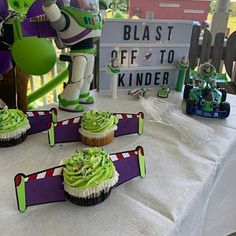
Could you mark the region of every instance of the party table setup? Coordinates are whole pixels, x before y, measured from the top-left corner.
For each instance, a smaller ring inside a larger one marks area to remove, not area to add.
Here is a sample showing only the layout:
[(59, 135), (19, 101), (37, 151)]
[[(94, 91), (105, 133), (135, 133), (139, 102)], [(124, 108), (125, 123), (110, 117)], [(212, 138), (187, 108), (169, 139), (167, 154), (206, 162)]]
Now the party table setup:
[[(28, 207), (25, 212), (21, 213), (17, 210), (17, 204), (14, 183), (14, 178), (17, 173), (24, 173), (26, 176), (58, 165), (62, 159), (74, 153), (75, 150), (85, 148), (85, 145), (77, 141), (55, 144), (52, 148), (48, 143), (48, 135), (46, 131), (30, 135), (22, 144), (8, 148), (2, 148), (0, 156), (2, 178), (1, 185), (2, 192), (1, 197), (1, 235), (46, 234), (55, 234), (64, 235), (70, 230), (71, 235), (79, 231), (81, 235), (138, 235), (201, 235), (204, 224), (204, 216), (206, 212), (209, 199), (214, 186), (227, 162), (234, 158), (236, 137), (235, 128), (235, 96), (229, 94), (228, 99), (232, 105), (232, 113), (227, 119), (191, 118), (213, 129), (212, 139), (201, 145), (190, 145), (187, 141), (181, 142), (181, 133), (172, 127), (158, 122), (152, 121), (152, 117), (148, 114), (137, 99), (123, 92), (118, 99), (109, 104), (110, 93), (94, 93), (97, 102), (93, 105), (93, 109), (100, 109), (124, 113), (135, 114), (139, 112), (144, 112), (144, 131), (142, 135), (134, 134), (116, 137), (111, 143), (104, 147), (110, 153), (116, 153), (133, 150), (138, 146), (142, 145), (146, 164), (146, 174), (145, 178), (137, 177), (113, 189), (109, 198), (102, 203), (95, 206), (87, 207), (76, 206), (67, 201), (58, 202)], [(167, 101), (181, 107), (182, 99), (178, 93), (172, 92)], [(58, 111), (58, 120), (71, 119), (75, 115), (62, 111)]]
[[(99, 10), (98, 1), (90, 0), (67, 1), (41, 0), (4, 1), (0, 2), (0, 44), (1, 76), (12, 69), (14, 73), (15, 107), (8, 106), (1, 99), (0, 108), (0, 169), (1, 173), (0, 190), (0, 235), (110, 235), (146, 235), (175, 236), (224, 235), (236, 231), (234, 217), (235, 202), (232, 195), (235, 191), (233, 183), (236, 145), (236, 95), (227, 94), (225, 89), (221, 88), (219, 82), (227, 82), (226, 75), (218, 73), (214, 65), (207, 62), (199, 64), (196, 69), (191, 70), (188, 56), (190, 45), (191, 32), (195, 23), (191, 21), (139, 20), (130, 20), (107, 19), (105, 25)], [(69, 66), (40, 88), (27, 96), (28, 110), (18, 108), (17, 67), (28, 75), (47, 75), (56, 62), (57, 56)], [(33, 109), (33, 103), (57, 87), (63, 81), (64, 85), (56, 101)], [(67, 49), (67, 53), (56, 54), (51, 38), (55, 41), (58, 49)], [(232, 219), (227, 222), (225, 218), (220, 215), (221, 211)], [(93, 80), (97, 83), (96, 89), (91, 89)], [(222, 226), (220, 232), (215, 223)], [(187, 76), (190, 83), (184, 82)]]

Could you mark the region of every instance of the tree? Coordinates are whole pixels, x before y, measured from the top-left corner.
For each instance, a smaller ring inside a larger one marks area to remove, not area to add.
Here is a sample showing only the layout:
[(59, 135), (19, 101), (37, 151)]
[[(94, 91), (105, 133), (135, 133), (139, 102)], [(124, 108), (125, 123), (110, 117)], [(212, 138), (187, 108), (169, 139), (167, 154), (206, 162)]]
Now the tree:
[(209, 7), (210, 9), (209, 8), (209, 13), (213, 14), (215, 12), (216, 6), (216, 1), (214, 0), (212, 0)]
[(104, 0), (99, 0), (99, 9), (102, 10), (107, 10), (108, 9), (108, 5), (106, 1)]
[(128, 10), (128, 6), (129, 0), (112, 0), (109, 7), (114, 11), (120, 10), (121, 11), (126, 11)]

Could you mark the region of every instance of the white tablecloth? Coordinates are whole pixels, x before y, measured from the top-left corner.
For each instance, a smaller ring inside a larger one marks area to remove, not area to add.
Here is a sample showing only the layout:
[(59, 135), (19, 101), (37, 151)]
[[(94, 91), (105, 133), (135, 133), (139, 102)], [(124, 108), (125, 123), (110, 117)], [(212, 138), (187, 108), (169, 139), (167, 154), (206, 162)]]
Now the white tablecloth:
[[(236, 176), (236, 155), (234, 154), (234, 157), (229, 160), (222, 171), (222, 175), (219, 175), (218, 180), (209, 200), (209, 202), (206, 213), (204, 231), (204, 236), (217, 236), (228, 235), (231, 233), (236, 232), (236, 202), (235, 198), (236, 194), (236, 186), (235, 182)], [(236, 153), (236, 146), (233, 151)]]
[[(145, 120), (144, 135), (132, 135), (116, 138), (113, 142), (105, 147), (111, 153), (133, 149), (140, 144), (144, 147), (147, 170), (147, 175), (144, 179), (136, 178), (124, 184), (113, 190), (110, 197), (104, 203), (90, 207), (80, 207), (67, 202), (53, 203), (29, 207), (24, 214), (17, 211), (13, 178), (19, 172), (28, 174), (55, 166), (66, 156), (71, 154), (78, 148), (85, 148), (82, 143), (72, 143), (58, 144), (53, 147), (48, 147), (47, 133), (41, 133), (29, 136), (25, 142), (14, 147), (0, 149), (0, 168), (1, 172), (0, 191), (0, 235), (83, 235), (87, 236), (98, 235), (136, 236), (143, 235), (179, 235), (184, 236), (201, 235), (208, 201), (214, 185), (225, 164), (235, 155), (232, 150), (236, 143), (236, 96), (229, 95), (228, 99), (231, 104), (231, 114), (229, 118), (224, 120), (214, 119), (207, 119), (194, 116), (194, 118), (212, 127), (215, 131), (212, 141), (197, 148), (193, 148), (181, 142), (179, 132), (167, 126), (149, 121), (150, 117), (146, 115)], [(118, 100), (112, 100), (108, 94), (95, 94), (96, 103), (92, 107), (107, 110), (113, 112), (123, 112), (136, 113), (144, 110), (136, 99), (121, 92)], [(173, 92), (169, 96), (168, 100), (180, 105), (182, 101), (180, 95)], [(78, 115), (59, 111), (59, 120)]]

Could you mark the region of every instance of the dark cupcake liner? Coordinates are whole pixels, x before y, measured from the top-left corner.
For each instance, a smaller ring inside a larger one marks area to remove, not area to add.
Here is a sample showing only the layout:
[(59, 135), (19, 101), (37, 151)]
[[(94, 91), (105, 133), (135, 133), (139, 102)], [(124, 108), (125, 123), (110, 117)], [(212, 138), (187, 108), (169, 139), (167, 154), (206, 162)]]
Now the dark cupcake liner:
[(96, 205), (102, 202), (109, 197), (109, 196), (111, 192), (111, 187), (108, 192), (102, 191), (101, 190), (101, 194), (97, 197), (91, 197), (84, 198), (76, 197), (71, 195), (65, 191), (65, 195), (67, 200), (68, 200), (74, 204), (81, 206), (91, 206)]
[(22, 134), (20, 137), (16, 138), (13, 138), (5, 141), (3, 140), (0, 141), (0, 147), (9, 147), (14, 146), (21, 143), (26, 139), (27, 135), (27, 133)]

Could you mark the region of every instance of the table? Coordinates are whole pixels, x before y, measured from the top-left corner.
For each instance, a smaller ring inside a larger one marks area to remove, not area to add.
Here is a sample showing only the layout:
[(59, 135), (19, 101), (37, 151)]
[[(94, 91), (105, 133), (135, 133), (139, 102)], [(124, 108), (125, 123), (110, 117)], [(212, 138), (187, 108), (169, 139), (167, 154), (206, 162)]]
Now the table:
[[(17, 211), (13, 179), (16, 174), (20, 172), (28, 174), (55, 166), (66, 156), (71, 154), (78, 148), (85, 148), (82, 143), (70, 143), (58, 144), (53, 147), (48, 147), (47, 133), (40, 133), (29, 136), (25, 142), (17, 146), (0, 150), (0, 165), (1, 175), (0, 188), (1, 192), (0, 199), (0, 235), (83, 235), (87, 236), (98, 235), (127, 235), (131, 236), (148, 235), (179, 235), (183, 236), (196, 235), (202, 235), (203, 226), (207, 207), (210, 196), (218, 177), (227, 163), (234, 156), (233, 149), (236, 145), (236, 96), (229, 95), (228, 99), (231, 104), (232, 109), (230, 117), (224, 120), (202, 118), (194, 116), (194, 118), (210, 126), (215, 130), (213, 139), (208, 143), (197, 148), (193, 148), (181, 142), (179, 133), (172, 128), (155, 122), (150, 122), (150, 117), (145, 115), (144, 134), (140, 136), (133, 135), (118, 137), (110, 144), (105, 147), (107, 151), (111, 153), (133, 149), (141, 144), (144, 148), (147, 171), (147, 175), (144, 179), (136, 178), (124, 184), (113, 190), (110, 197), (104, 203), (91, 207), (82, 207), (76, 206), (67, 201), (29, 207), (24, 214)], [(144, 110), (139, 102), (124, 91), (119, 93), (119, 99), (112, 100), (109, 93), (95, 93), (95, 103), (92, 108), (104, 109), (113, 112), (123, 112), (136, 113)], [(168, 101), (181, 105), (181, 95), (171, 91)], [(59, 111), (59, 120), (69, 118), (78, 115)]]

